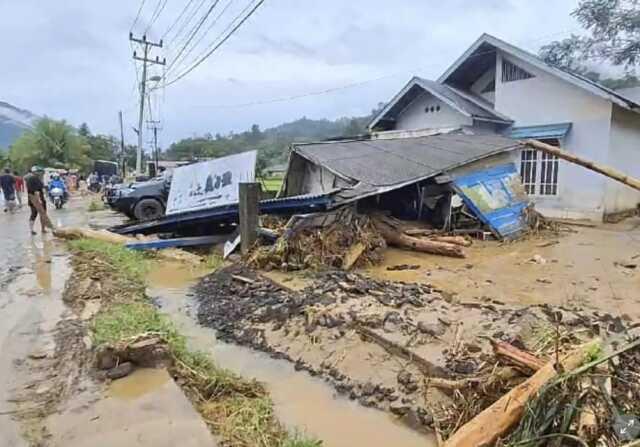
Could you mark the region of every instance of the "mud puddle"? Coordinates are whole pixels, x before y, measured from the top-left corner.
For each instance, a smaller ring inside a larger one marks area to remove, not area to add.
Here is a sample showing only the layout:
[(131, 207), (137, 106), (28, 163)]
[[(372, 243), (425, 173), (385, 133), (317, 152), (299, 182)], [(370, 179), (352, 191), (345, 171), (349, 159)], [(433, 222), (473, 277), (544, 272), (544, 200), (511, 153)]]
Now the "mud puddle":
[(214, 330), (198, 325), (192, 315), (194, 305), (189, 288), (205, 272), (169, 264), (161, 264), (150, 273), (148, 279), (149, 287), (148, 292), (172, 318), (189, 338), (193, 348), (210, 352), (219, 365), (245, 377), (252, 377), (264, 383), (274, 402), (276, 414), (285, 425), (302, 430), (322, 440), (325, 447), (351, 447), (355, 445), (380, 446), (397, 445), (408, 446), (436, 446), (435, 439), (417, 432), (398, 422), (391, 416), (380, 411), (363, 407), (355, 402), (337, 395), (331, 387), (321, 380), (310, 377), (307, 373), (296, 371), (290, 362), (274, 359), (265, 354), (243, 347), (216, 341)]
[(161, 369), (145, 368), (138, 369), (128, 376), (111, 383), (107, 392), (108, 396), (116, 399), (128, 401), (135, 400), (162, 387), (170, 378), (165, 371)]

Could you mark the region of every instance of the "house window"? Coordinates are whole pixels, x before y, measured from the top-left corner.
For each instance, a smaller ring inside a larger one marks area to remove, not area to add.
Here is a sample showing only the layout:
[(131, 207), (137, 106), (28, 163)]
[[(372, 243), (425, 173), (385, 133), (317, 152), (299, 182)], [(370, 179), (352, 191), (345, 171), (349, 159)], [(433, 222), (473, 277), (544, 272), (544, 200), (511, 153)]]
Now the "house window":
[(514, 64), (506, 60), (502, 60), (502, 82), (510, 82), (532, 78), (535, 77), (525, 70)]
[[(530, 149), (526, 149), (521, 151), (521, 168), (520, 172), (524, 189), (527, 194), (548, 196), (558, 194), (558, 182), (559, 160), (556, 156), (541, 151)], [(556, 146), (560, 146), (558, 140), (547, 140), (546, 143)]]

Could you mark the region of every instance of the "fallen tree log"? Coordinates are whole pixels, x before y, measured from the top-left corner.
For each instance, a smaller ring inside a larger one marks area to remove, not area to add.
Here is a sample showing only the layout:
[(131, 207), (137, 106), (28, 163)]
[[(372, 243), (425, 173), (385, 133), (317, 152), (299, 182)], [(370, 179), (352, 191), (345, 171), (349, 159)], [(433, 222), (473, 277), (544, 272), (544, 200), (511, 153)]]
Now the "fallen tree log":
[[(139, 239), (113, 233), (106, 230), (97, 230), (75, 227), (68, 227), (66, 228), (58, 228), (53, 231), (54, 235), (59, 238), (71, 240), (84, 238), (97, 240), (114, 244), (123, 245), (132, 242), (139, 241)], [(158, 258), (173, 261), (192, 263), (196, 264), (202, 261), (201, 257), (183, 250), (175, 249), (166, 249), (164, 250), (158, 250), (154, 252)]]
[[(519, 421), (523, 414), (528, 401), (533, 398), (540, 389), (558, 375), (553, 362), (549, 362), (532, 376), (524, 382), (512, 389), (493, 404), (481, 412), (455, 432), (445, 443), (443, 447), (454, 447), (487, 446), (492, 445), (515, 424)], [(599, 344), (599, 340), (597, 339), (580, 347), (564, 356), (559, 362), (562, 371), (567, 372), (575, 369), (582, 365), (593, 348)]]
[(429, 240), (439, 242), (443, 242), (461, 246), (464, 247), (468, 247), (472, 245), (471, 241), (461, 236), (436, 236), (434, 237), (429, 237)]
[(388, 244), (394, 246), (415, 251), (460, 258), (466, 257), (464, 252), (461, 246), (445, 242), (441, 242), (409, 236), (398, 230), (393, 226), (382, 220), (377, 217), (372, 220), (376, 228)]
[(523, 366), (535, 372), (545, 366), (546, 362), (543, 360), (528, 352), (521, 350), (510, 344), (502, 341), (490, 340), (495, 354), (509, 359), (519, 366)]
[(640, 190), (640, 180), (629, 176), (618, 170), (609, 166), (601, 165), (589, 160), (579, 157), (572, 153), (567, 152), (557, 147), (535, 140), (525, 140), (523, 144), (542, 151), (549, 154), (557, 156), (557, 157), (581, 166), (603, 175), (626, 185), (637, 190)]
[(361, 336), (377, 344), (389, 353), (403, 358), (415, 364), (422, 373), (429, 377), (436, 378), (448, 378), (449, 375), (445, 369), (434, 364), (425, 359), (403, 346), (386, 338), (367, 328), (356, 323), (355, 329)]

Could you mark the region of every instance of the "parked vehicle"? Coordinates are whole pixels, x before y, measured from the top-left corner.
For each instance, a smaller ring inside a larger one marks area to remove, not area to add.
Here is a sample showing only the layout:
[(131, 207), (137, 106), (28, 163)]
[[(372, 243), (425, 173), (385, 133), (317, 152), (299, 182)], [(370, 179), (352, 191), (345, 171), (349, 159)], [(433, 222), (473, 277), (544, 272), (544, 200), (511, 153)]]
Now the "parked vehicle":
[(104, 196), (104, 200), (111, 208), (124, 214), (132, 219), (141, 220), (152, 220), (163, 216), (165, 212), (168, 195), (170, 187), (170, 181), (162, 177), (158, 177), (144, 182), (135, 182), (128, 185), (121, 184), (110, 187), (105, 190)]

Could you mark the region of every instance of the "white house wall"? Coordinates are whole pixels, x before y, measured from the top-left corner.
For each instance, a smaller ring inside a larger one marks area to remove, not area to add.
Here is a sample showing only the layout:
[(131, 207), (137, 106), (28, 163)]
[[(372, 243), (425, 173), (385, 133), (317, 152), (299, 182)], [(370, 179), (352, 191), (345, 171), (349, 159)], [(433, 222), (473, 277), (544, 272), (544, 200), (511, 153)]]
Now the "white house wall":
[[(626, 110), (614, 105), (611, 124), (611, 139), (607, 164), (635, 178), (640, 178), (640, 114)], [(640, 202), (640, 192), (613, 180), (606, 179), (605, 204), (605, 213), (613, 213), (630, 209), (637, 207)]]
[[(403, 110), (398, 117), (396, 123), (395, 130), (429, 129), (432, 128), (447, 128), (472, 125), (472, 119), (464, 115), (440, 100), (426, 92), (418, 97)], [(441, 110), (432, 112), (426, 113), (424, 109), (439, 106)]]
[[(498, 54), (497, 65), (495, 109), (515, 120), (514, 126), (528, 126), (572, 122), (572, 127), (562, 144), (563, 149), (598, 162), (605, 163), (608, 159), (612, 106), (610, 102), (558, 78), (542, 71), (518, 59)], [(560, 161), (558, 177), (558, 196), (533, 196), (538, 209), (545, 214), (554, 217), (601, 219), (604, 211), (604, 201), (605, 181), (604, 177), (571, 163)], [(532, 74), (533, 78), (503, 83), (501, 79), (501, 69), (503, 57)], [(517, 154), (513, 161), (520, 163)]]

